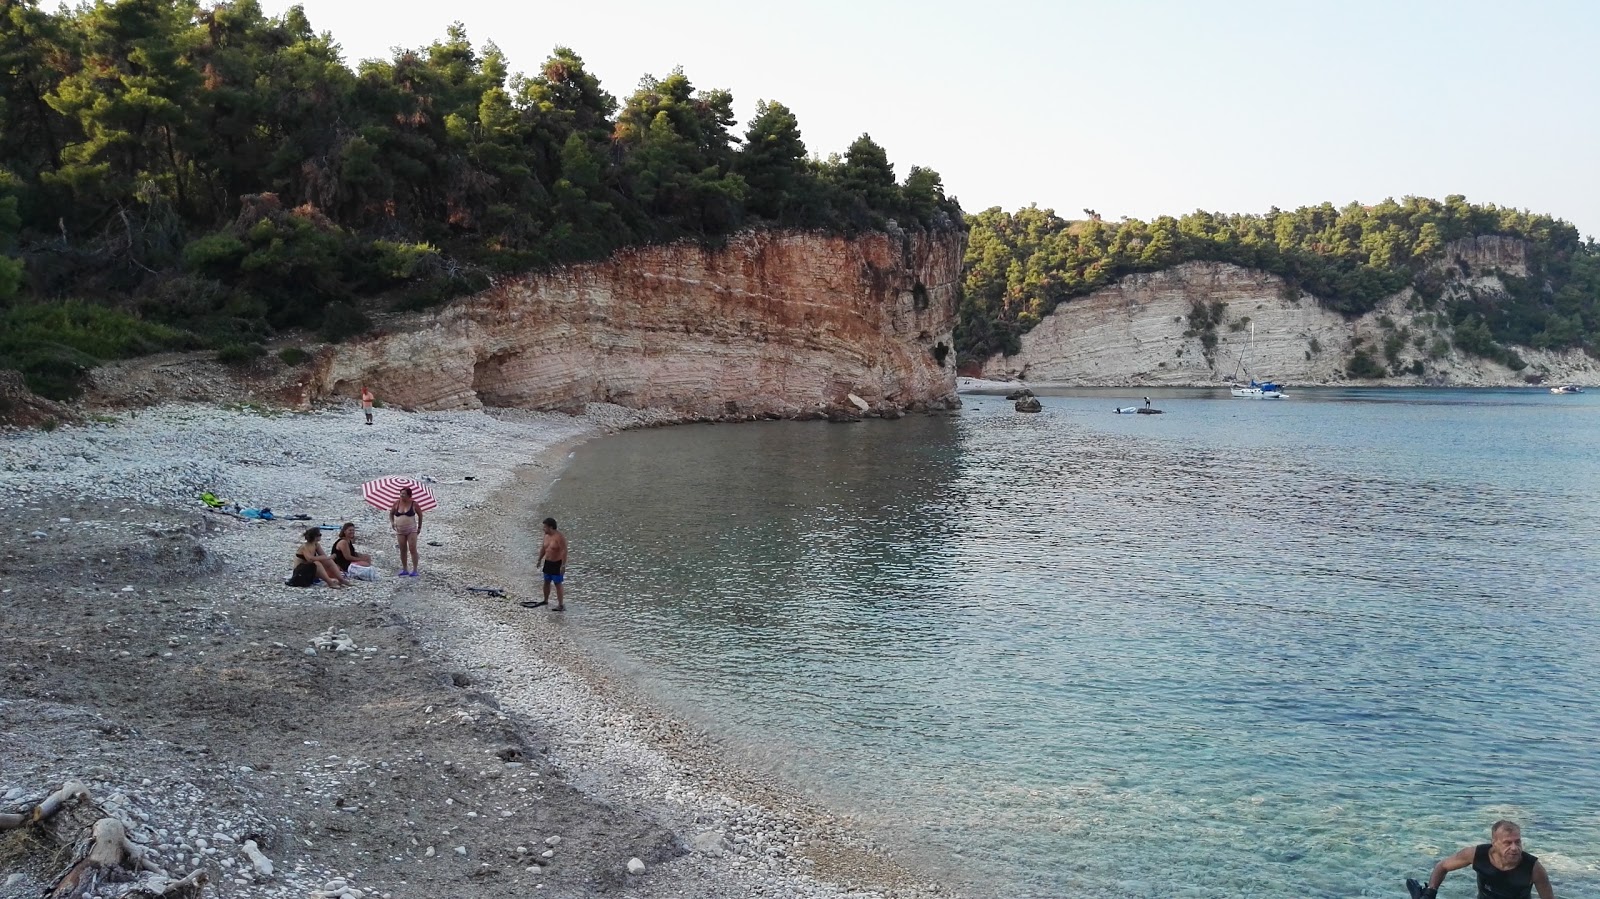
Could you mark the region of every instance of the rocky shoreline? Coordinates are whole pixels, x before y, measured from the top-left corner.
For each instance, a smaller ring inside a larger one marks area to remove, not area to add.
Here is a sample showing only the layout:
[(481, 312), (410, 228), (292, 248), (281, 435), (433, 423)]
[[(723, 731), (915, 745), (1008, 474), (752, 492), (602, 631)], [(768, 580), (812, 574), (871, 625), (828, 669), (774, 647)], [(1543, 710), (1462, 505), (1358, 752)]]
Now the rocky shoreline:
[[(82, 780), (92, 798), (70, 814), (125, 820), (134, 842), (173, 877), (205, 870), (208, 896), (486, 897), (538, 891), (561, 896), (952, 896), (898, 865), (845, 823), (722, 761), (710, 739), (662, 713), (583, 651), (567, 619), (518, 605), (534, 591), (526, 556), (541, 497), (575, 443), (619, 429), (661, 423), (671, 416), (595, 404), (580, 414), (382, 411), (371, 428), (349, 407), (307, 413), (171, 404), (0, 438), (0, 616), (0, 813), (24, 810), (68, 780)], [(386, 473), (433, 478), (443, 507), (426, 521), (420, 579), (398, 579), (381, 514), (361, 504), (359, 483)], [(343, 591), (283, 587), (300, 529), (355, 520), (384, 577)], [(0, 899), (39, 895), (61, 871), (59, 854), (0, 830)], [(207, 490), (242, 506), (275, 510), (271, 523), (204, 509), (196, 497)], [(468, 592), (472, 585), (503, 588), (506, 598)]]

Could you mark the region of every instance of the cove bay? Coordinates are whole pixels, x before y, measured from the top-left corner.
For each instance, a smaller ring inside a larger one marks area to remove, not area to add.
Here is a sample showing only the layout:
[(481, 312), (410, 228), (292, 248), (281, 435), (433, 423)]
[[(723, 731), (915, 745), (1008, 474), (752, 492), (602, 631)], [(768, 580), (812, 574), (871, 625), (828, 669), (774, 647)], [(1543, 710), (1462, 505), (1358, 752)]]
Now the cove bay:
[[(571, 613), (595, 649), (739, 759), (860, 823), (902, 858), (977, 893), (1012, 896), (1393, 896), (1446, 852), (1485, 838), (1477, 821), (1517, 818), (1563, 896), (1600, 890), (1600, 710), (1600, 576), (1597, 572), (1600, 398), (1522, 391), (1301, 389), (1277, 404), (1226, 399), (1226, 390), (1147, 390), (1164, 416), (1111, 415), (1139, 397), (1128, 391), (1040, 389), (1043, 413), (1019, 416), (1001, 397), (968, 396), (960, 412), (844, 426), (780, 422), (628, 432), (582, 446), (549, 497), (571, 539), (584, 596)], [(1440, 895), (1470, 896), (1471, 878), (1455, 877)]]

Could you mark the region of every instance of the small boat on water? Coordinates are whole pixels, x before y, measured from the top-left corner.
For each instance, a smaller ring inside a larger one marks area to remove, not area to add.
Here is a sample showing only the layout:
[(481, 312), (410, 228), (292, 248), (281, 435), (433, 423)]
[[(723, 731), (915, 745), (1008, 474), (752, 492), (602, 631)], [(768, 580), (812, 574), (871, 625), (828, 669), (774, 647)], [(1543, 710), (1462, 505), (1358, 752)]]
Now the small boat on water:
[(1238, 376), (1247, 351), (1254, 338), (1255, 328), (1252, 322), (1249, 340), (1241, 350), (1234, 373), (1230, 380), (1230, 395), (1235, 398), (1280, 399), (1285, 395), (1280, 385), (1272, 382), (1258, 382), (1252, 376), (1247, 384), (1239, 383)]
[(1284, 396), (1281, 386), (1271, 382), (1258, 382), (1253, 379), (1247, 385), (1235, 383), (1230, 386), (1230, 392), (1233, 397), (1240, 398), (1280, 399)]
[(1584, 392), (1581, 386), (1570, 384), (1550, 388), (1551, 394), (1576, 394)]

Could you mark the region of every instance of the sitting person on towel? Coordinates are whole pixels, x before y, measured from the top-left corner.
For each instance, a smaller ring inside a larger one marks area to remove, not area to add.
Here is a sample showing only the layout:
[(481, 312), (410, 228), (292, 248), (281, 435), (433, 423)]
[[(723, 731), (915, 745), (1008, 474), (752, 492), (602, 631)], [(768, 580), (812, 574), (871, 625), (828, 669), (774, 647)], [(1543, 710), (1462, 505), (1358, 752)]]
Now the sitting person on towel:
[(296, 565), (288, 584), (297, 587), (310, 587), (319, 576), (330, 588), (340, 588), (349, 584), (332, 558), (323, 551), (320, 544), (321, 530), (314, 527), (306, 530), (303, 535), (305, 542), (295, 555)]
[(365, 580), (376, 580), (376, 574), (370, 555), (360, 553), (354, 545), (355, 527), (354, 522), (346, 522), (342, 526), (332, 548), (332, 557), (339, 568), (353, 578)]

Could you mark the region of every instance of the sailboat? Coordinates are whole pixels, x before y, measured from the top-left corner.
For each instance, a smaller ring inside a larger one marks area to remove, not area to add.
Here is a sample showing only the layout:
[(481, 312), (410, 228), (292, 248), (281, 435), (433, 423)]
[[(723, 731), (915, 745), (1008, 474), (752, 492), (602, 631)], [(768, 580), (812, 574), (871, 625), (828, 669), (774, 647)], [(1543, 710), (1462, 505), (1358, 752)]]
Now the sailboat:
[(1245, 348), (1242, 348), (1233, 375), (1230, 379), (1230, 392), (1234, 398), (1281, 399), (1284, 395), (1281, 385), (1271, 382), (1259, 382), (1252, 377), (1247, 383), (1239, 383), (1238, 374), (1243, 365), (1243, 360), (1249, 347), (1253, 342), (1255, 331), (1254, 323), (1252, 323), (1250, 336)]

